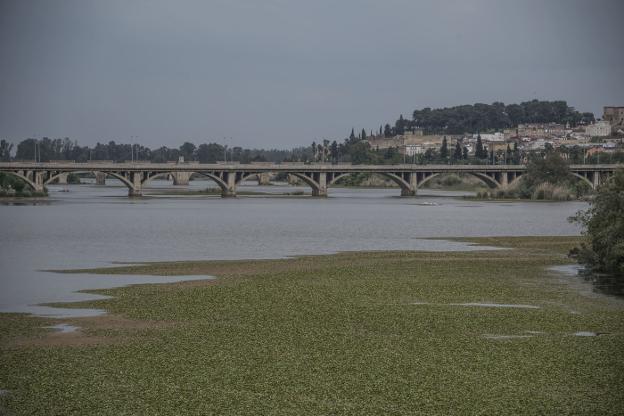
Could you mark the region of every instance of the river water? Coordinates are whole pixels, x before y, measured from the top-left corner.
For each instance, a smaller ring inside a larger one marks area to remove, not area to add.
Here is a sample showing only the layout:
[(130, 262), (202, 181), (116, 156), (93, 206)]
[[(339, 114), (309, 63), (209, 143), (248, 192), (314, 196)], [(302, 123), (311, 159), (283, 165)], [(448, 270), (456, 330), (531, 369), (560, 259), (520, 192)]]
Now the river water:
[[(185, 277), (71, 275), (46, 272), (41, 270), (109, 266), (114, 262), (163, 261), (173, 260), (270, 258), (358, 250), (457, 250), (476, 249), (465, 243), (425, 239), (433, 237), (553, 235), (574, 235), (580, 233), (578, 227), (567, 222), (567, 217), (588, 206), (581, 202), (483, 202), (461, 199), (462, 192), (421, 191), (417, 198), (399, 198), (399, 189), (382, 189), (330, 188), (328, 199), (300, 197), (241, 197), (233, 199), (208, 196), (158, 196), (132, 200), (127, 198), (127, 189), (111, 180), (105, 187), (86, 184), (66, 187), (49, 186), (50, 200), (39, 204), (0, 204), (0, 312), (24, 312), (47, 316), (80, 316), (98, 314), (102, 311), (40, 307), (44, 303), (93, 299), (98, 297), (75, 291), (140, 283), (165, 282), (199, 278)], [(309, 193), (309, 189), (282, 185), (260, 187), (249, 184), (238, 189), (275, 193), (301, 191)], [(168, 182), (155, 181), (151, 188), (158, 191), (173, 188)], [(191, 189), (205, 189), (211, 182), (192, 181)]]

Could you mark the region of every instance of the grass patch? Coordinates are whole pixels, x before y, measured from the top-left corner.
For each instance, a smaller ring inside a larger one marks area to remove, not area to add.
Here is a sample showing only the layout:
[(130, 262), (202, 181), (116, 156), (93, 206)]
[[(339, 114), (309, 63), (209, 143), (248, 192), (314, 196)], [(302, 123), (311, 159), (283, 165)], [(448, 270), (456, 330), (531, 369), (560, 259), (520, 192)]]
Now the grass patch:
[[(347, 253), (279, 260), (172, 262), (87, 270), (94, 273), (216, 275), (219, 281), (137, 286), (97, 291), (114, 299), (69, 304), (73, 307), (98, 307), (126, 320), (167, 324), (105, 327), (83, 322), (83, 334), (115, 342), (65, 346), (29, 345), (22, 340), (45, 334), (38, 326), (50, 325), (50, 320), (5, 314), (0, 320), (0, 388), (10, 390), (10, 395), (0, 396), (0, 407), (12, 414), (87, 414), (94, 415), (155, 414), (310, 415), (327, 414), (361, 415), (538, 414), (622, 414), (624, 410), (624, 305), (606, 297), (584, 297), (545, 268), (570, 261), (563, 255), (579, 241), (576, 237), (465, 239), (479, 244), (506, 246), (512, 250), (465, 252), (393, 252)], [(450, 303), (484, 302), (534, 305), (540, 309), (487, 308), (454, 306)], [(607, 333), (597, 337), (572, 337), (577, 330)], [(490, 336), (530, 336), (496, 339)]]

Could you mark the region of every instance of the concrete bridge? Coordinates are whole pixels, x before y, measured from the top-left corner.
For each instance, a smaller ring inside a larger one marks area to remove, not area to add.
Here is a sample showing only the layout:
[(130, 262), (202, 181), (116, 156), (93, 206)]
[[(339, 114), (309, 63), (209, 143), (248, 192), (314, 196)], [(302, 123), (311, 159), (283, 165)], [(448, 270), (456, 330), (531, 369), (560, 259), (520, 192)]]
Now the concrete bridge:
[[(0, 162), (0, 171), (21, 178), (35, 191), (42, 191), (46, 185), (65, 180), (69, 173), (95, 173), (97, 182), (102, 183), (107, 176), (116, 178), (129, 188), (129, 196), (141, 196), (143, 189), (151, 180), (172, 178), (175, 184), (187, 184), (192, 174), (202, 175), (213, 180), (220, 188), (223, 197), (236, 196), (237, 185), (250, 178), (260, 178), (273, 173), (285, 173), (298, 178), (311, 187), (313, 196), (327, 196), (327, 188), (341, 178), (354, 173), (372, 173), (381, 175), (394, 181), (401, 188), (401, 196), (414, 196), (418, 188), (436, 176), (446, 173), (469, 174), (476, 177), (492, 188), (503, 188), (517, 181), (526, 171), (526, 165), (371, 165), (287, 163), (275, 164), (266, 163), (242, 164), (160, 163), (136, 163), (88, 162), (84, 163), (64, 162), (38, 163), (32, 162)], [(587, 183), (594, 189), (617, 169), (624, 168), (622, 164), (602, 164), (600, 165), (571, 165), (570, 170), (572, 175)]]

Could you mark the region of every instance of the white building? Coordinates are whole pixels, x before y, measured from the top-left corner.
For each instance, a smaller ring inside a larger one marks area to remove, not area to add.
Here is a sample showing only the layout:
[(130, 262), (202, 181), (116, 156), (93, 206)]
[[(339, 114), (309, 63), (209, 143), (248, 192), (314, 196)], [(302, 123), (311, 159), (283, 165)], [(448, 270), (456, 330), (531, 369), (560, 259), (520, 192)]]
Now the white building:
[(605, 137), (611, 135), (611, 124), (607, 121), (598, 121), (593, 124), (586, 126), (585, 131), (586, 134), (592, 137)]
[[(484, 142), (505, 142), (505, 138), (504, 134), (500, 132), (495, 132), (497, 133), (489, 134), (480, 134), (483, 143)], [(474, 134), (473, 137), (475, 140), (478, 136), (478, 134)]]

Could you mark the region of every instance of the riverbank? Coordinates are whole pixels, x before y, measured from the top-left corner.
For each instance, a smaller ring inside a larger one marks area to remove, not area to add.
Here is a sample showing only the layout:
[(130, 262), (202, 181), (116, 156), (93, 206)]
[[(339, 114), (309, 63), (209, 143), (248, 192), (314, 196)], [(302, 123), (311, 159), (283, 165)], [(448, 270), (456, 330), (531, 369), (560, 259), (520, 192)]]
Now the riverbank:
[[(140, 286), (94, 291), (114, 298), (62, 306), (104, 308), (110, 315), (98, 318), (79, 318), (60, 321), (9, 314), (0, 316), (0, 389), (8, 391), (0, 396), (0, 408), (12, 414), (359, 414), (622, 414), (624, 399), (624, 365), (620, 357), (624, 344), (624, 305), (610, 297), (582, 295), (571, 279), (547, 270), (550, 266), (570, 263), (564, 254), (579, 241), (578, 237), (474, 238), (472, 242), (511, 248), (507, 250), (467, 252), (356, 252), (278, 260), (208, 261), (153, 263), (87, 270), (98, 274), (215, 275), (217, 280)], [(65, 335), (41, 327), (64, 323), (81, 328)], [(588, 333), (603, 334), (591, 337), (574, 335)]]

